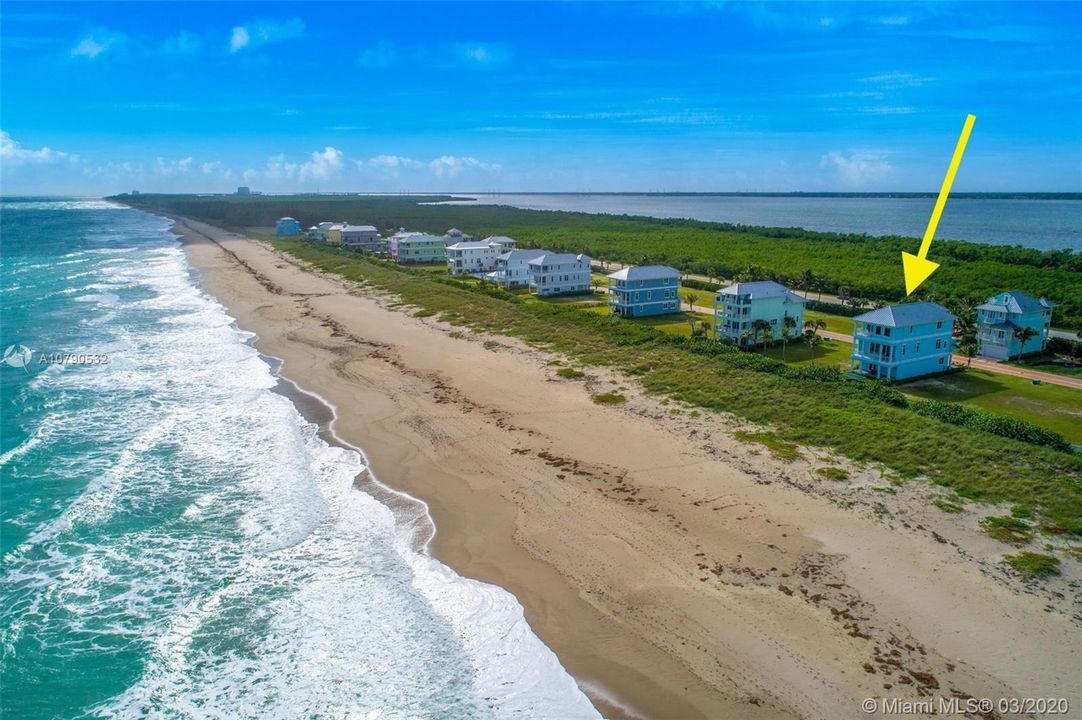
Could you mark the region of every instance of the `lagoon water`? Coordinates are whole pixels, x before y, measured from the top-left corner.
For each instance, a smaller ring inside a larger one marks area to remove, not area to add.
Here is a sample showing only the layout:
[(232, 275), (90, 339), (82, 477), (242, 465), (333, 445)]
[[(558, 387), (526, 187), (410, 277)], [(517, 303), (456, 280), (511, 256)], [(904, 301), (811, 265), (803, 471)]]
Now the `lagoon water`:
[[(463, 204), (497, 204), (529, 209), (636, 215), (664, 218), (690, 218), (699, 220), (772, 227), (800, 227), (810, 230), (845, 233), (863, 233), (875, 236), (897, 235), (907, 237), (922, 237), (934, 204), (934, 198), (828, 197), (779, 197), (642, 194), (500, 194), (471, 196), (477, 201)], [(1082, 200), (950, 198), (937, 231), (938, 238), (999, 245), (1019, 245), (1044, 250), (1069, 249), (1082, 252)]]
[[(19, 342), (34, 351), (29, 367), (0, 366), (3, 417), (0, 457), (3, 568), (0, 601), (0, 680), (4, 718), (140, 717), (591, 718), (598, 715), (553, 654), (531, 631), (515, 598), (500, 588), (461, 578), (418, 548), (393, 512), (353, 485), (367, 463), (362, 451), (329, 444), (276, 387), (274, 371), (216, 301), (202, 293), (166, 220), (101, 201), (21, 201), (2, 204), (3, 347)], [(64, 351), (108, 356), (105, 364), (41, 363), (41, 356)]]

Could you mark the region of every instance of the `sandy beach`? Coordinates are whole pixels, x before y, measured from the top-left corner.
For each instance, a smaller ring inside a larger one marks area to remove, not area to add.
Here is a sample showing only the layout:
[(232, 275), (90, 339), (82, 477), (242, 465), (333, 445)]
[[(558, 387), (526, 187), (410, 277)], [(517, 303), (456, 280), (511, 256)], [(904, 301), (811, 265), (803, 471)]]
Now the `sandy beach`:
[[(874, 491), (885, 484), (879, 469), (853, 467), (821, 450), (802, 448), (802, 460), (783, 462), (732, 434), (747, 426), (735, 418), (694, 412), (641, 392), (631, 380), (606, 370), (588, 369), (582, 379), (562, 379), (549, 362), (558, 358), (509, 338), (474, 333), (400, 307), (390, 298), (309, 271), (262, 243), (194, 221), (179, 219), (176, 228), (207, 292), (219, 300), (242, 328), (258, 334), (257, 349), (283, 361), (281, 374), (337, 408), (336, 434), (365, 450), (380, 481), (426, 501), (437, 529), (430, 552), (463, 575), (502, 586), (519, 598), (529, 622), (607, 718), (860, 718), (864, 698), (988, 697), (1067, 697), (1074, 712), (1082, 710), (1082, 608), (1077, 560), (1066, 560), (1062, 577), (1030, 586), (1005, 571), (999, 560), (1010, 548), (977, 532), (975, 518), (992, 512), (985, 507), (950, 516), (930, 505), (931, 488), (908, 482), (891, 494)], [(829, 460), (852, 474), (844, 483), (819, 480), (814, 470)], [(592, 394), (618, 388), (630, 402), (612, 408), (593, 403)]]

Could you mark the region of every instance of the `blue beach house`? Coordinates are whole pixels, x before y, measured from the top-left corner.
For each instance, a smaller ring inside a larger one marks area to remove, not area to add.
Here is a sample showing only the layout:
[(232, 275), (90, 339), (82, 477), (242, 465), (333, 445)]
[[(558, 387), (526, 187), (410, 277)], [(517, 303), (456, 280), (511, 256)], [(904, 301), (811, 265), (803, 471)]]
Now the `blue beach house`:
[(773, 280), (735, 283), (717, 292), (714, 304), (714, 325), (716, 338), (730, 340), (743, 347), (759, 344), (766, 340), (764, 328), (769, 328), (769, 333), (775, 341), (779, 338), (784, 327), (788, 324), (794, 339), (803, 329), (805, 299)]
[(295, 219), (291, 217), (283, 217), (276, 222), (276, 232), (279, 237), (286, 237), (297, 236), (301, 234), (301, 227), (299, 222)]
[[(979, 355), (998, 360), (1008, 360), (1021, 354), (1040, 352), (1044, 350), (1049, 339), (1053, 303), (1043, 298), (1038, 299), (1016, 290), (1001, 292), (977, 307)], [(1026, 326), (1035, 332), (1024, 344), (1018, 339), (1017, 334)]]
[(951, 367), (952, 339), (954, 316), (945, 308), (932, 302), (914, 302), (884, 307), (855, 317), (851, 360), (853, 370), (869, 377), (897, 381), (943, 372)]
[(658, 265), (625, 268), (608, 275), (609, 281), (608, 293), (610, 310), (614, 314), (624, 317), (640, 317), (680, 312), (679, 294), (681, 273), (674, 268)]

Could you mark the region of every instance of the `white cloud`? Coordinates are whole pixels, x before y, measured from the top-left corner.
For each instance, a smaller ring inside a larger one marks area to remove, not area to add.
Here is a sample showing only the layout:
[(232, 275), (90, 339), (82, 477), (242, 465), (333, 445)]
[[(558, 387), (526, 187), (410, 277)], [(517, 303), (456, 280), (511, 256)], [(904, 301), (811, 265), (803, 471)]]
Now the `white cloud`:
[(357, 65), (362, 67), (371, 68), (385, 68), (390, 66), (395, 63), (398, 57), (398, 53), (394, 45), (387, 41), (381, 41), (375, 45), (366, 49), (357, 59)]
[(162, 157), (156, 157), (155, 174), (165, 177), (171, 177), (175, 175), (186, 174), (190, 172), (194, 161), (192, 157), (189, 157), (178, 160), (168, 160)]
[[(301, 163), (289, 162), (284, 153), (269, 157), (264, 175), (270, 179), (295, 179), (302, 183), (317, 180), (326, 180), (339, 173), (343, 168), (344, 155), (341, 150), (328, 146), (324, 150), (311, 153), (309, 160)], [(246, 170), (245, 179), (250, 179)]]
[(848, 155), (835, 151), (825, 154), (820, 161), (820, 168), (833, 168), (842, 182), (851, 186), (861, 186), (883, 180), (893, 172), (893, 168), (887, 159), (887, 153), (880, 151), (871, 151), (861, 150), (852, 152)]
[(380, 155), (369, 159), (368, 165), (376, 167), (396, 170), (402, 168), (414, 168), (422, 166), (424, 164), (409, 157), (405, 157), (394, 155)]
[(0, 160), (5, 165), (12, 166), (30, 164), (45, 164), (59, 162), (74, 157), (64, 152), (53, 150), (47, 146), (34, 150), (24, 148), (5, 131), (0, 130)]
[(233, 27), (230, 40), (230, 52), (236, 52), (248, 46), (250, 42), (250, 36), (246, 28), (242, 26)]
[(467, 169), (473, 169), (494, 170), (499, 169), (499, 165), (485, 162), (469, 156), (460, 157), (445, 155), (431, 161), (428, 165), (437, 177), (453, 177)]
[(229, 46), (229, 50), (234, 53), (246, 48), (275, 43), (299, 37), (304, 34), (306, 27), (301, 19), (295, 17), (285, 20), (254, 20), (243, 25), (236, 26), (232, 29)]
[(506, 61), (510, 53), (507, 47), (503, 45), (487, 43), (471, 43), (467, 44), (458, 44), (453, 47), (457, 55), (468, 63), (481, 66), (496, 65)]
[(79, 57), (92, 60), (119, 44), (125, 38), (122, 34), (104, 30), (97, 30), (87, 33), (70, 51), (71, 57)]
[(188, 55), (193, 54), (201, 50), (204, 44), (202, 37), (195, 33), (185, 30), (180, 30), (178, 34), (167, 39), (163, 44), (162, 48), (165, 53), (173, 55)]

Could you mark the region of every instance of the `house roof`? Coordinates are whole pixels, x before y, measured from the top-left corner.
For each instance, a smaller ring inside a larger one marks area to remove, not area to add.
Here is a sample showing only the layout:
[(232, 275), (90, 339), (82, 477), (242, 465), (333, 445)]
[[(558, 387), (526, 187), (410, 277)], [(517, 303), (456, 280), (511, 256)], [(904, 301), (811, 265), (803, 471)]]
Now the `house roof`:
[(754, 300), (776, 297), (784, 297), (793, 302), (805, 302), (804, 298), (792, 292), (783, 285), (774, 281), (757, 281), (753, 282), (743, 282), (735, 283), (720, 290), (718, 294), (735, 295), (748, 295)]
[(488, 249), (493, 246), (487, 241), (460, 241), (447, 246), (448, 249), (468, 250), (469, 249)]
[(278, 222), (289, 221), (296, 222), (295, 218), (294, 218), (287, 216), (279, 219)]
[(678, 277), (682, 276), (680, 271), (672, 267), (660, 265), (649, 265), (645, 266), (628, 267), (608, 275), (607, 278), (618, 280), (648, 280)]
[(955, 317), (944, 307), (935, 303), (927, 302), (914, 302), (888, 306), (854, 317), (853, 321), (892, 327), (903, 327), (920, 324), (953, 321)]
[(1004, 292), (991, 298), (977, 308), (977, 309), (1018, 314), (1037, 312), (1053, 308), (1055, 304), (1043, 298), (1038, 299), (1017, 290)]
[(588, 263), (590, 260), (589, 256), (582, 254), (545, 252), (527, 263), (533, 265), (556, 264), (581, 262), (584, 260)]
[(489, 236), (491, 237), (484, 238), (482, 242), (487, 242), (501, 244), (507, 244), (509, 243), (514, 244), (518, 243), (514, 239), (507, 236)]
[(346, 224), (341, 228), (343, 232), (377, 232), (377, 228), (370, 225), (350, 225)]
[(498, 258), (505, 261), (514, 260), (528, 260), (548, 254), (550, 252), (542, 249), (517, 249), (502, 253)]
[(416, 233), (401, 237), (398, 241), (401, 244), (424, 243), (434, 243), (436, 242), (443, 243), (443, 237), (420, 233)]

